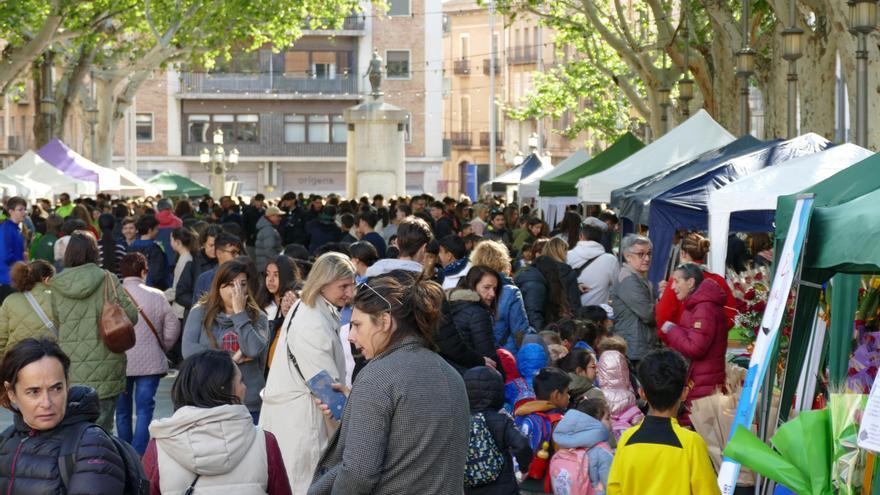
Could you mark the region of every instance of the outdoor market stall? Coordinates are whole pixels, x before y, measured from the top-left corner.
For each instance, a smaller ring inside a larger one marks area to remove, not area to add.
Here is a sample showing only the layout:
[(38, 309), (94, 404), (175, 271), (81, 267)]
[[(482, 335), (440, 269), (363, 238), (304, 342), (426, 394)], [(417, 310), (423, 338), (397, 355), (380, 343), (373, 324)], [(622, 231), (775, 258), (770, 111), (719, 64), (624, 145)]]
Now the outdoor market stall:
[(539, 206), (544, 212), (547, 224), (554, 225), (561, 218), (564, 210), (568, 205), (578, 203), (577, 190), (577, 183), (579, 179), (607, 170), (646, 146), (631, 132), (627, 132), (619, 138), (610, 146), (596, 156), (568, 171), (553, 177), (545, 176), (539, 183)]
[(689, 161), (704, 152), (718, 148), (734, 141), (735, 137), (709, 116), (707, 112), (701, 109), (693, 116), (658, 139), (622, 161), (612, 168), (580, 179), (577, 183), (578, 197), (580, 201), (596, 204), (609, 202), (613, 190), (627, 185), (683, 162)]
[(159, 188), (143, 179), (133, 172), (123, 167), (117, 167), (116, 170), (120, 175), (121, 182), (120, 189), (120, 194), (128, 196), (154, 196), (162, 192)]
[(522, 182), (519, 186), (518, 192), (520, 198), (537, 198), (539, 194), (539, 183), (543, 180), (549, 180), (559, 176), (581, 165), (589, 160), (589, 154), (583, 149), (579, 149), (542, 175), (533, 174)]
[(532, 153), (524, 159), (522, 163), (509, 170), (499, 175), (492, 181), (488, 185), (490, 191), (494, 193), (503, 193), (509, 196), (512, 195), (514, 189), (526, 179), (536, 174), (540, 176), (552, 170), (552, 166), (546, 163), (536, 154)]
[(95, 183), (99, 192), (120, 193), (120, 174), (116, 171), (96, 164), (75, 152), (58, 139), (53, 139), (37, 151), (37, 154), (47, 162), (67, 175), (81, 180)]
[(193, 197), (205, 195), (209, 195), (210, 191), (207, 187), (193, 180), (170, 171), (164, 171), (146, 180), (146, 181), (161, 190), (163, 195), (171, 197), (177, 197), (184, 196)]
[[(870, 156), (872, 152), (856, 145), (848, 143), (785, 162), (777, 166), (762, 170), (720, 189), (710, 191), (708, 203), (709, 217), (709, 238), (713, 249), (710, 252), (709, 269), (717, 274), (724, 274), (730, 219), (732, 213), (740, 211), (757, 210), (775, 211), (778, 196), (794, 193), (814, 185)], [(770, 231), (774, 226), (769, 223), (762, 231)]]
[[(684, 182), (654, 198), (651, 202), (649, 210), (649, 236), (653, 242), (654, 258), (647, 276), (656, 286), (665, 276), (674, 236), (677, 229), (704, 230), (708, 229), (708, 211), (707, 206), (709, 191), (720, 188), (759, 170), (802, 156), (816, 153), (833, 145), (828, 140), (814, 133), (810, 133), (737, 157), (702, 175)], [(768, 223), (766, 212), (746, 212), (734, 214), (732, 220), (735, 230), (750, 232), (762, 230)]]
[(35, 182), (38, 186), (35, 190), (31, 190), (32, 200), (41, 197), (46, 197), (66, 192), (74, 196), (80, 196), (85, 195), (94, 196), (96, 192), (96, 187), (94, 183), (80, 180), (65, 174), (44, 160), (33, 151), (29, 150), (11, 165), (0, 172), (4, 176), (16, 179), (27, 179)]

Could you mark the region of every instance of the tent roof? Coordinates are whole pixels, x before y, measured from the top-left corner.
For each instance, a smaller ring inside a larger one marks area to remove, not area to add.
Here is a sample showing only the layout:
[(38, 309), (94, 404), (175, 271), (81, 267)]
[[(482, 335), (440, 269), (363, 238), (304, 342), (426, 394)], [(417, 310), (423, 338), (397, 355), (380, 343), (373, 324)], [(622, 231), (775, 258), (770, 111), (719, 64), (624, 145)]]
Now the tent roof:
[(539, 197), (577, 197), (577, 184), (579, 179), (601, 172), (617, 164), (645, 146), (637, 137), (629, 131), (619, 138), (609, 147), (591, 159), (580, 163), (574, 168), (555, 177), (546, 177), (539, 182)]
[(168, 171), (164, 171), (146, 180), (147, 182), (154, 185), (160, 189), (164, 195), (169, 196), (183, 196), (181, 195), (196, 196), (210, 194), (209, 189), (199, 183), (181, 175)]
[(755, 210), (775, 210), (779, 196), (799, 191), (817, 183), (849, 167), (870, 156), (872, 152), (854, 144), (848, 143), (785, 162), (775, 167), (769, 167), (717, 190), (710, 191), (708, 203), (709, 215), (709, 235), (711, 244), (715, 249), (711, 250), (710, 269), (717, 273), (724, 273), (725, 267), (726, 247), (731, 213), (738, 211)]
[(611, 200), (611, 191), (678, 164), (692, 159), (702, 153), (726, 145), (736, 138), (710, 117), (708, 113), (701, 109), (696, 114), (655, 141), (619, 163), (612, 169), (581, 179), (577, 182), (578, 197), (582, 201), (593, 203), (605, 203)]
[(120, 175), (121, 180), (120, 193), (124, 194), (140, 196), (154, 196), (161, 193), (161, 190), (156, 186), (146, 181), (133, 172), (123, 167), (115, 168)]
[(750, 135), (746, 135), (722, 147), (703, 153), (693, 160), (677, 167), (662, 171), (622, 188), (612, 191), (611, 198), (611, 206), (619, 210), (619, 216), (627, 218), (636, 224), (648, 224), (648, 206), (652, 199), (660, 195), (684, 182), (699, 176), (741, 155), (771, 146), (777, 142), (762, 142)]
[(539, 183), (544, 180), (549, 180), (559, 176), (581, 165), (590, 159), (589, 155), (584, 149), (579, 149), (542, 175), (533, 174), (521, 183), (519, 189), (519, 193), (520, 197), (533, 198), (538, 196), (539, 192)]
[(37, 151), (37, 154), (49, 163), (66, 174), (75, 178), (96, 183), (99, 192), (117, 192), (120, 188), (120, 174), (114, 170), (97, 165), (74, 151), (57, 139), (53, 139)]
[[(722, 166), (681, 184), (658, 196), (650, 203), (649, 233), (654, 245), (654, 257), (648, 277), (657, 284), (663, 277), (675, 229), (704, 230), (708, 228), (708, 211), (707, 206), (709, 191), (723, 187), (761, 169), (802, 156), (815, 153), (834, 145), (826, 139), (816, 134), (810, 133), (757, 150), (729, 161)], [(739, 228), (746, 231), (755, 231), (766, 230), (772, 222), (767, 215), (746, 215), (739, 218)]]
[(870, 273), (880, 273), (880, 249), (876, 246), (877, 235), (880, 230), (880, 215), (877, 215), (877, 205), (880, 200), (880, 188), (838, 205), (819, 207), (814, 209), (810, 223), (805, 259), (805, 267), (857, 274)]
[(874, 154), (863, 160), (814, 185), (806, 188), (794, 194), (780, 196), (777, 202), (776, 211), (776, 242), (779, 243), (785, 237), (794, 209), (797, 198), (800, 194), (810, 193), (814, 194), (814, 208), (838, 205), (864, 195), (880, 188), (880, 176), (877, 172), (880, 168), (880, 155)]
[(5, 175), (28, 179), (47, 186), (48, 190), (39, 194), (43, 196), (67, 192), (73, 195), (95, 195), (96, 187), (94, 183), (80, 180), (67, 175), (44, 160), (30, 149), (11, 165), (3, 170)]
[(532, 175), (543, 167), (543, 163), (536, 154), (532, 153), (526, 157), (522, 163), (506, 171), (495, 178), (492, 182), (494, 184), (519, 184), (526, 178)]

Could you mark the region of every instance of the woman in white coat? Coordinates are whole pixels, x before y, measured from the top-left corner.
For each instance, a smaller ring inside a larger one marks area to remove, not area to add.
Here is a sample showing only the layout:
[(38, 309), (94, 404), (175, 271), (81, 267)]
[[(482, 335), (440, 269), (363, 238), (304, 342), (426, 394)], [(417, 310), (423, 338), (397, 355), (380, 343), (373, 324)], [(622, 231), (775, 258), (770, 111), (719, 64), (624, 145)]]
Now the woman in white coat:
[(337, 253), (326, 253), (316, 260), (303, 287), (300, 300), (292, 307), (283, 324), (262, 396), (263, 402), (259, 426), (275, 435), (279, 443), (293, 494), (305, 495), (320, 457), (336, 427), (335, 421), (326, 419), (311, 397), (305, 382), (324, 370), (337, 382), (344, 383), (346, 368), (342, 343), (338, 334), (340, 323), (339, 309), (348, 304), (353, 296), (356, 270), (349, 258)]

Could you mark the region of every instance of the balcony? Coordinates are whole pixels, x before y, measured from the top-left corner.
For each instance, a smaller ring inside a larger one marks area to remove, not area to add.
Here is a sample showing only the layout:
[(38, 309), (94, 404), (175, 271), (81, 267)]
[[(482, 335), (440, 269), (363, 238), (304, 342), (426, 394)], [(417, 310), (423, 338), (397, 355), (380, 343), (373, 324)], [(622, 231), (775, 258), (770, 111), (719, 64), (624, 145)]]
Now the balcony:
[(342, 75), (335, 78), (317, 78), (289, 77), (282, 74), (258, 73), (218, 73), (185, 72), (181, 74), (181, 93), (186, 94), (247, 93), (321, 95), (358, 95), (358, 78), (354, 75)]
[[(484, 75), (490, 75), (491, 59), (487, 58), (483, 59), (483, 63), (482, 67)], [(496, 57), (495, 64), (495, 74), (500, 76), (501, 70), (501, 61)]]
[[(363, 31), (365, 28), (365, 21), (366, 17), (365, 14), (352, 14), (345, 17), (341, 29), (343, 31)], [(321, 29), (319, 26), (317, 29), (313, 29), (308, 21), (306, 21), (303, 26), (303, 31), (336, 31), (330, 28), (326, 29)]]
[(471, 71), (470, 62), (468, 59), (459, 59), (453, 61), (453, 70), (454, 74), (459, 75), (470, 75)]
[(24, 138), (21, 136), (7, 136), (6, 150), (9, 152), (19, 153), (23, 153), (26, 148), (26, 144)]
[(467, 131), (468, 132), (455, 132), (451, 133), (451, 142), (453, 147), (461, 148), (464, 147), (470, 147), (472, 144), (472, 136), (471, 132)]
[[(264, 156), (293, 157), (332, 157), (345, 158), (347, 143), (289, 143), (277, 142), (268, 144), (258, 143), (230, 143), (224, 146), (228, 149), (235, 148), (239, 150), (240, 158), (245, 160), (249, 157)], [(212, 145), (208, 143), (185, 143), (183, 151), (184, 156), (198, 156), (204, 148), (212, 149)]]
[[(480, 146), (487, 148), (490, 146), (490, 132), (480, 132)], [(500, 133), (495, 133), (495, 141), (496, 147), (502, 146), (503, 140), (503, 135)]]
[(537, 51), (532, 49), (530, 47), (516, 48), (508, 57), (508, 64), (514, 65), (533, 64), (537, 62)]

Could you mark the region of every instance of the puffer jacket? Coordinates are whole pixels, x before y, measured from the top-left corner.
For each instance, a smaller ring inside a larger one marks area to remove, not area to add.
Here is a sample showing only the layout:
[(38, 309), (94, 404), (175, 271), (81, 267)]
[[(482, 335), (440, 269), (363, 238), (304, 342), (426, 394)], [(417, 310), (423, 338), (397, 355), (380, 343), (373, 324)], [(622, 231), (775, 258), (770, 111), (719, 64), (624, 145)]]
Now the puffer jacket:
[(670, 347), (679, 351), (691, 362), (688, 379), (693, 382), (693, 387), (688, 395), (688, 402), (710, 395), (726, 382), (725, 357), (727, 346), (726, 316), (724, 312), (726, 293), (714, 280), (706, 278), (684, 302), (684, 311), (678, 324), (672, 326), (666, 336)]
[(466, 495), (519, 495), (519, 489), (515, 476), (511, 454), (516, 457), (521, 471), (525, 472), (531, 460), (532, 452), (527, 439), (516, 427), (511, 417), (500, 411), (504, 405), (504, 384), (500, 373), (488, 367), (476, 367), (469, 370), (463, 375), (469, 402), (471, 415), (483, 414), (488, 428), (499, 450), (504, 454), (505, 462), (499, 477), (493, 482), (476, 488), (465, 488)]
[(636, 398), (633, 391), (629, 371), (629, 367), (626, 357), (617, 350), (607, 350), (599, 357), (597, 377), (600, 387), (608, 403), (610, 415), (614, 418), (624, 413), (628, 408), (636, 405)]
[(447, 294), (452, 310), (452, 317), (456, 327), (461, 334), (466, 344), (482, 356), (490, 359), (497, 360), (496, 348), (493, 333), (493, 324), (491, 315), (488, 309), (482, 304), (480, 296), (475, 291), (467, 289), (454, 289)]
[(543, 275), (535, 266), (530, 266), (515, 275), (515, 283), (519, 288), (521, 292), (528, 320), (531, 326), (538, 330), (542, 330), (546, 323), (551, 323), (545, 320), (545, 302), (547, 295), (547, 283)]
[[(124, 391), (126, 379), (126, 357), (124, 353), (113, 353), (105, 346), (98, 333), (97, 324), (102, 312), (104, 301), (105, 272), (93, 263), (67, 268), (51, 280), (51, 296), (56, 326), (59, 330), (59, 345), (71, 360), (69, 382), (90, 386), (96, 390), (100, 399), (114, 398)], [(118, 301), (131, 321), (135, 324), (139, 318), (137, 310), (123, 290), (120, 282), (114, 275), (108, 279), (115, 285)], [(108, 290), (111, 298), (114, 291)]]
[[(24, 294), (15, 292), (5, 299), (0, 307), (0, 355), (5, 354), (6, 350), (22, 340), (28, 338), (48, 338), (52, 340), (56, 340), (56, 335), (48, 329), (29, 303)], [(54, 314), (51, 303), (51, 291), (48, 286), (40, 282), (36, 284), (31, 293), (39, 305), (50, 320), (54, 320)]]
[(254, 425), (250, 414), (243, 405), (224, 405), (211, 408), (183, 407), (177, 410), (172, 417), (153, 421), (150, 426), (151, 441), (142, 461), (151, 484), (151, 494), (184, 494), (198, 474), (194, 493), (219, 493), (225, 489), (238, 495), (277, 494), (290, 494), (290, 487), (279, 448), (274, 436)]
[(533, 378), (540, 370), (548, 365), (548, 356), (545, 350), (541, 345), (534, 343), (527, 343), (521, 347), (516, 356), (516, 360), (518, 368), (520, 374), (526, 382), (529, 388), (533, 390)]
[(653, 349), (659, 346), (659, 340), (657, 336), (654, 311), (655, 307), (653, 292), (650, 281), (633, 270), (627, 263), (621, 267), (617, 280), (610, 290), (612, 308), (615, 316), (614, 323), (614, 332), (627, 340), (627, 355), (630, 359), (639, 360)]
[(578, 274), (572, 267), (565, 263), (558, 263), (558, 267), (561, 281), (562, 281), (568, 301), (569, 310), (573, 313), (577, 309), (581, 307), (581, 296), (577, 278)]
[(501, 281), (502, 285), (493, 331), (496, 346), (505, 348), (514, 354), (517, 350), (516, 341), (516, 335), (529, 331), (529, 322), (521, 291), (507, 275), (501, 275)]
[(24, 421), (20, 414), (14, 414), (14, 423), (1, 435), (4, 441), (0, 447), (0, 493), (21, 495), (57, 494), (78, 495), (82, 494), (115, 495), (123, 493), (124, 485), (124, 463), (112, 441), (102, 429), (96, 427), (86, 429), (80, 441), (72, 473), (65, 491), (59, 471), (58, 457), (61, 449), (63, 431), (84, 422), (94, 423), (100, 415), (100, 406), (97, 394), (90, 387), (74, 386), (68, 390), (68, 401), (64, 419), (53, 430), (41, 431), (33, 430)]
[(255, 258), (257, 269), (261, 272), (265, 272), (266, 265), (277, 257), (283, 250), (282, 242), (280, 234), (276, 228), (267, 217), (263, 216), (259, 220), (256, 225), (258, 230), (255, 243)]
[[(672, 279), (670, 278), (659, 300), (656, 305), (655, 313), (657, 328), (660, 329), (666, 321), (679, 322), (685, 309), (685, 305), (683, 301), (679, 301), (673, 289)], [(732, 328), (734, 324), (734, 319), (737, 313), (736, 306), (736, 302), (731, 289), (723, 276), (704, 270), (703, 271), (704, 280), (712, 280), (717, 283), (720, 288), (725, 291), (726, 298), (723, 304), (723, 309), (725, 316), (725, 330)], [(665, 334), (660, 333), (660, 338), (665, 341)]]
[(588, 467), (591, 484), (595, 487), (601, 483), (602, 487), (608, 487), (608, 477), (613, 459), (613, 454), (602, 448), (592, 448), (601, 442), (609, 443), (609, 433), (606, 427), (598, 420), (575, 409), (567, 411), (559, 422), (553, 432), (553, 440), (560, 449), (586, 449), (588, 453)]

